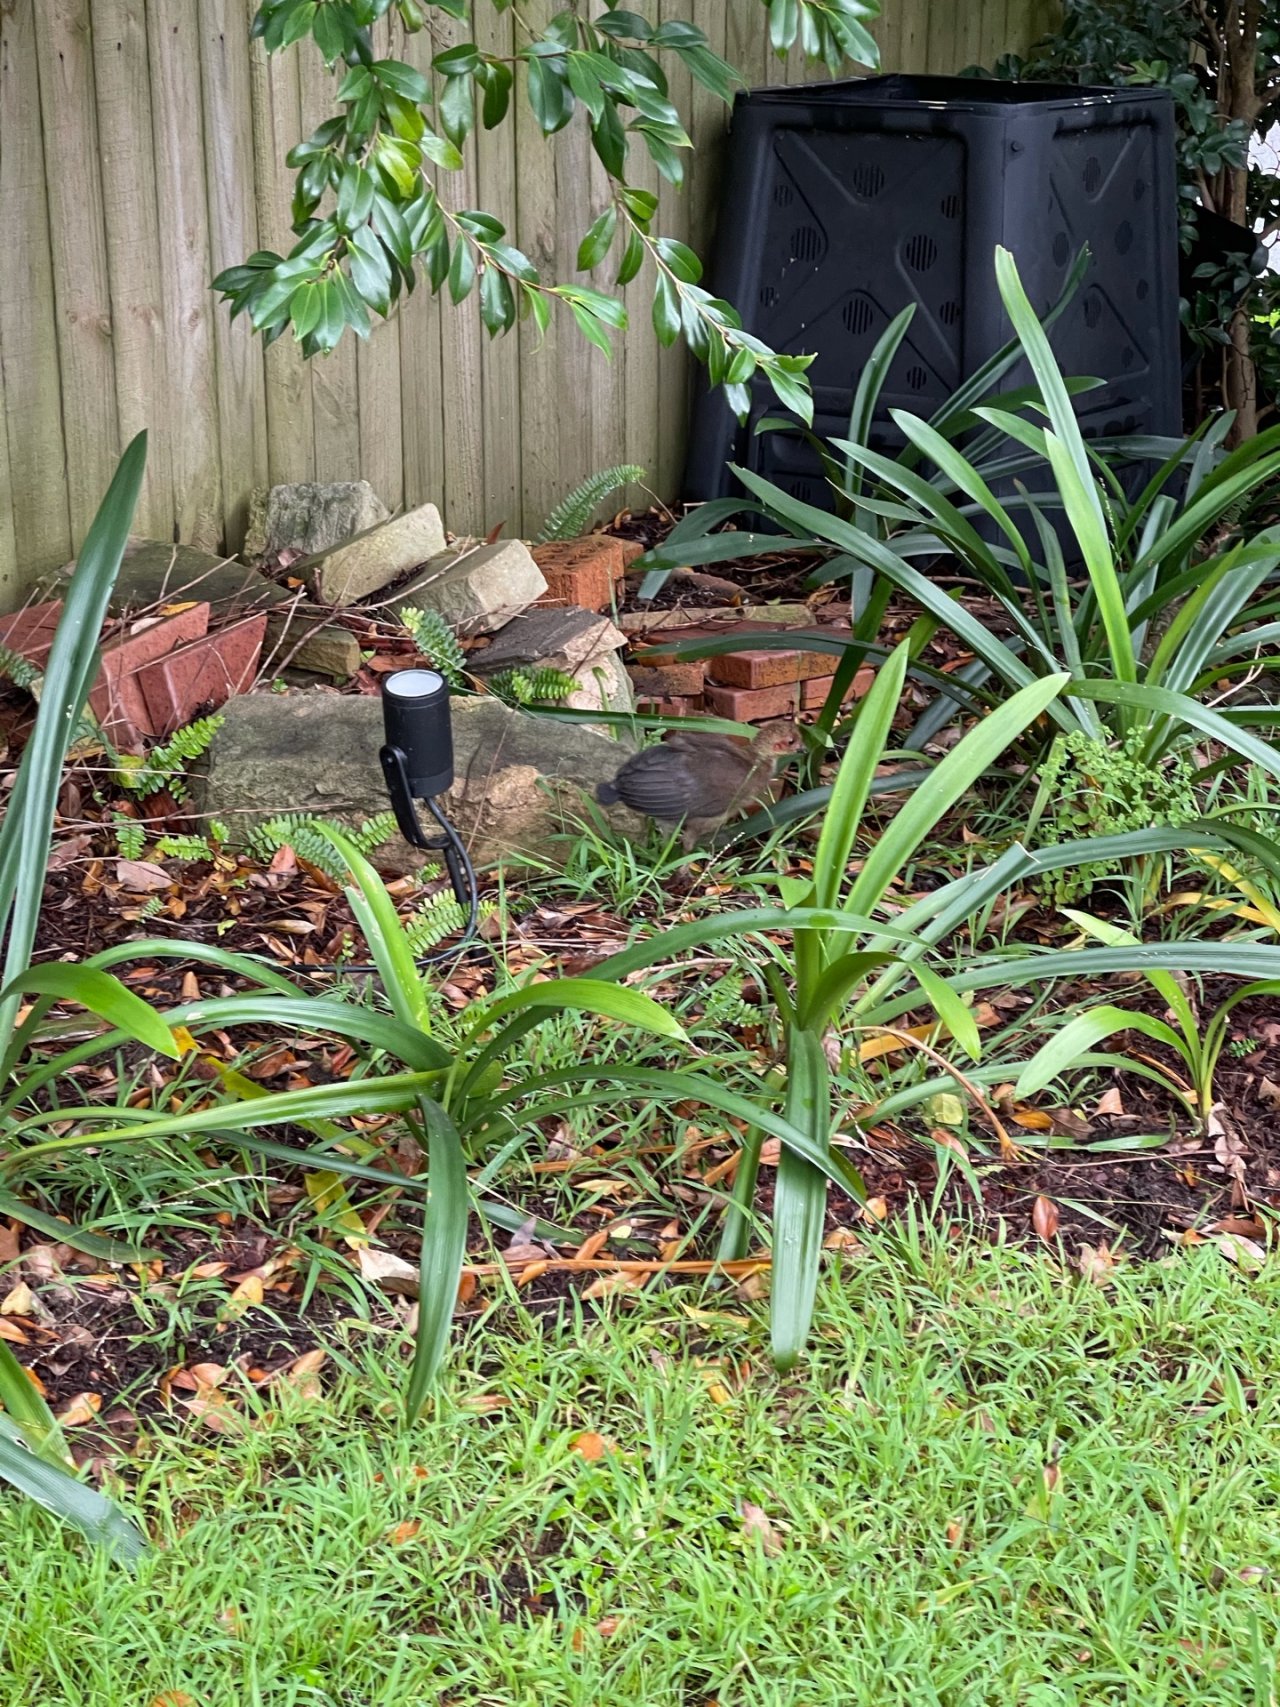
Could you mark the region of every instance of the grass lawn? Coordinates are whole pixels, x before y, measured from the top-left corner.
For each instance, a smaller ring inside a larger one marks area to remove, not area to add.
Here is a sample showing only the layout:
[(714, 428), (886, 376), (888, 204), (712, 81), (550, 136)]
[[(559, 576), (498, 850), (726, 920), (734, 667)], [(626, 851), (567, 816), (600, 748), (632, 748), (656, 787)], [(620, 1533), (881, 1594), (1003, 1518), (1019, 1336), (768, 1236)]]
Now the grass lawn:
[(129, 1466), (132, 1502), (158, 1546), (132, 1577), (24, 1501), (0, 1497), (0, 1538), (9, 1590), (0, 1619), (0, 1700), (4, 1707), (409, 1707), (807, 1707), (812, 1704), (1274, 1703), (1280, 1624), (1280, 1350), (1276, 1266), (1245, 1276), (1211, 1247), (1179, 1251), (1158, 1265), (1119, 1265), (1101, 1287), (1057, 1267), (1050, 1257), (913, 1231), (909, 1223), (879, 1234), (823, 1285), (814, 1357), (798, 1377), (777, 1380), (762, 1353), (763, 1313), (728, 1294), (668, 1290), (606, 1303), (604, 1316), (501, 1314), (461, 1345), (433, 1414), (408, 1433), (398, 1423), (401, 1372), (389, 1344), (352, 1334), (340, 1380), (321, 1397), (282, 1393), (234, 1432), (216, 1436), (195, 1418), (152, 1436)]

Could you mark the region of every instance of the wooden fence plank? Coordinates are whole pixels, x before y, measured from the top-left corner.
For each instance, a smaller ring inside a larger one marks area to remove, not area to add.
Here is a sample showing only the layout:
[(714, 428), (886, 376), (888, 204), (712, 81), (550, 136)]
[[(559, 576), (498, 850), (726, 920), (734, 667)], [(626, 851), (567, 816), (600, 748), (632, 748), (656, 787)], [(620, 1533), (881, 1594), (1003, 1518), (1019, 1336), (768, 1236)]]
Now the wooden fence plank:
[[(120, 442), (126, 445), (142, 428), (150, 428), (148, 454), (135, 520), (136, 531), (171, 540), (175, 518), (170, 436), (183, 419), (184, 409), (166, 383), (166, 346), (186, 342), (167, 336), (164, 296), (168, 273), (162, 257), (157, 202), (157, 161), (164, 158), (152, 128), (152, 79), (148, 59), (147, 0), (92, 0), (91, 10), (96, 110), (101, 149), (101, 169)], [(166, 205), (165, 224), (172, 231), (179, 210)]]
[[(17, 538), (14, 523), (14, 512), (9, 453), (9, 431), (5, 408), (0, 406), (0, 611), (7, 612), (22, 603), (26, 589), (24, 577), (19, 564)], [(0, 383), (0, 405), (4, 403)], [(4, 375), (0, 369), (0, 382)]]
[[(491, 340), (484, 336), (480, 375), (484, 481), (482, 504), (485, 531), (502, 523), (507, 535), (518, 537), (523, 532), (523, 506), (520, 485), (520, 342), (514, 329)], [(490, 132), (478, 127), (475, 138), (477, 203), (505, 224), (511, 241), (516, 242), (517, 206), (517, 165), (514, 127), (509, 122)], [(486, 7), (476, 9), (476, 40), (483, 51), (510, 59), (517, 34), (512, 14)]]
[(72, 552), (61, 404), (61, 385), (56, 328), (33, 0), (15, 0), (0, 8), (0, 104), (4, 129), (0, 160), (0, 278), (0, 377), (9, 443), (6, 476), (10, 481), (11, 519), (19, 572), (24, 579), (64, 563)]
[[(355, 480), (360, 477), (360, 420), (357, 381), (357, 337), (348, 330), (332, 353), (314, 358), (307, 364), (311, 383), (315, 455), (314, 478), (322, 482)], [(296, 49), (298, 67), (301, 123), (300, 137), (308, 136), (339, 109), (335, 98), (339, 74), (327, 72), (313, 43), (307, 39)]]
[[(242, 261), (258, 247), (257, 210), (254, 196), (253, 123), (249, 57), (244, 44), (244, 10), (242, 0), (200, 0), (203, 125), (209, 230), (209, 264), (213, 274)], [(223, 495), (222, 520), (227, 550), (237, 550), (243, 540), (250, 490), (269, 483), (269, 462), (263, 353), (245, 316), (232, 323), (228, 307), (218, 302), (211, 309), (216, 363), (216, 416)]]
[[(459, 533), (482, 533), (499, 518), (486, 519), (483, 423), (481, 380), (484, 334), (480, 318), (477, 286), (461, 304), (454, 305), (446, 292), (442, 300), (441, 344), (443, 385), (438, 407), (444, 447), (445, 525)], [(465, 143), (463, 171), (439, 174), (441, 203), (450, 213), (479, 206), (474, 133)], [(436, 33), (437, 52), (468, 38), (469, 33), (459, 21), (442, 19)]]
[(148, 0), (148, 11), (160, 228), (161, 278), (168, 337), (168, 399), (166, 433), (171, 452), (178, 537), (210, 550), (217, 548), (224, 532), (214, 317), (218, 310), (209, 286), (212, 274), (202, 101), (199, 15), (193, 6), (174, 8), (164, 0)]
[[(284, 255), (293, 245), (289, 211), (294, 175), (284, 164), (286, 153), (301, 137), (298, 77), (299, 46), (268, 58), (260, 40), (251, 44), (251, 81), (258, 234), (261, 246)], [(270, 480), (272, 484), (315, 479), (315, 451), (311, 379), (292, 336), (285, 334), (264, 353)], [(254, 11), (254, 0), (246, 0), (246, 29)]]
[[(404, 502), (411, 506), (430, 501), (445, 509), (443, 358), (441, 332), (444, 309), (432, 293), (422, 270), (412, 296), (402, 299), (397, 312), (401, 362), (401, 429), (404, 475)], [(432, 46), (429, 31), (407, 35), (398, 24), (393, 26), (394, 56), (428, 73)]]
[(40, 94), (57, 327), (68, 496), (73, 544), (79, 546), (114, 472), (120, 449), (97, 117), (93, 78), (91, 27), (87, 0), (39, 0), (36, 10)]
[[(687, 412), (687, 357), (657, 349), (649, 326), (653, 279), (648, 269), (623, 293), (633, 325), (610, 367), (559, 310), (543, 351), (530, 321), (504, 342), (485, 338), (473, 300), (455, 312), (421, 285), (364, 347), (349, 336), (337, 357), (305, 366), (289, 336), (264, 353), (259, 340), (208, 296), (208, 277), (256, 248), (292, 248), (286, 151), (332, 106), (332, 86), (309, 41), (270, 59), (247, 36), (257, 0), (0, 0), (0, 88), (5, 127), (0, 159), (0, 376), (13, 519), (0, 518), (0, 560), (32, 571), (63, 559), (82, 535), (112, 474), (122, 435), (145, 414), (157, 422), (142, 524), (203, 542), (239, 544), (250, 487), (272, 481), (367, 475), (389, 505), (436, 500), (455, 531), (505, 522), (509, 531), (531, 530), (569, 487), (606, 462), (637, 461), (667, 498), (678, 492)], [(523, 67), (512, 121), (468, 143), (468, 170), (444, 185), (448, 205), (491, 205), (547, 279), (574, 280), (577, 241), (610, 192), (579, 121), (548, 145), (528, 110)], [(1046, 0), (889, 0), (877, 28), (886, 71), (947, 71), (1024, 47), (1046, 22)], [(723, 159), (724, 112), (670, 60), (672, 90), (697, 142), (684, 195), (664, 195), (657, 227), (711, 257)], [(753, 86), (810, 80), (826, 73), (772, 57), (761, 0), (649, 0), (659, 18), (692, 17)], [(522, 18), (541, 29), (562, 0), (539, 0), (499, 13), (484, 0), (477, 6), (479, 40), (502, 53), (523, 38)], [(464, 25), (407, 35), (394, 12), (379, 28), (377, 49), (423, 67)], [(632, 182), (657, 187), (642, 147), (633, 152)], [(612, 264), (590, 282), (611, 289)]]

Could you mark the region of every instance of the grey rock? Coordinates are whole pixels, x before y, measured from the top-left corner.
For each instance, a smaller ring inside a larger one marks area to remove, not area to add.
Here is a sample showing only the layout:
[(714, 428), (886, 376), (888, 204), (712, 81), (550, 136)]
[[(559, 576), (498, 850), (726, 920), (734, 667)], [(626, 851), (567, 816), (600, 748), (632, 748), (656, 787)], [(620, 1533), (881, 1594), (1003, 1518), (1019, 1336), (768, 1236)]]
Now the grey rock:
[[(235, 609), (274, 608), (288, 601), (289, 592), (247, 565), (187, 546), (140, 538), (130, 538), (111, 598), (110, 611), (114, 617), (156, 605), (206, 599), (213, 607), (215, 618), (221, 618)], [(52, 592), (62, 587), (76, 569), (74, 560), (55, 573), (48, 585)]]
[(445, 535), (439, 512), (433, 504), (424, 504), (416, 509), (364, 531), (331, 550), (306, 558), (291, 566), (291, 572), (305, 578), (317, 598), (328, 606), (346, 606), (377, 592), (402, 575), (435, 557), (445, 547)]
[(330, 483), (301, 482), (256, 489), (250, 498), (244, 557), (254, 563), (288, 549), (310, 555), (324, 552), (389, 519), (390, 512), (366, 480)]
[(547, 583), (525, 544), (515, 539), (463, 550), (442, 551), (427, 563), (422, 573), (397, 595), (394, 603), (438, 611), (460, 635), (493, 633), (533, 604), (547, 590)]
[(627, 639), (608, 617), (573, 607), (547, 608), (530, 611), (506, 624), (483, 649), (470, 652), (468, 666), (479, 676), (487, 678), (511, 667), (551, 667), (575, 678), (581, 685), (564, 703), (574, 709), (628, 712), (635, 709), (631, 681), (618, 656)]
[[(201, 810), (226, 822), (240, 841), (256, 821), (287, 811), (319, 814), (355, 825), (388, 808), (377, 754), (383, 742), (381, 706), (373, 697), (340, 695), (319, 689), (303, 693), (245, 695), (224, 707), (224, 722), (193, 781)], [(590, 729), (513, 710), (490, 696), (453, 699), (455, 785), (441, 803), (476, 862), (520, 864), (525, 856), (555, 857), (557, 835), (572, 836), (576, 820), (591, 819), (584, 795), (593, 795), (597, 783), (610, 780), (632, 748)], [(374, 857), (383, 870), (406, 871), (422, 864), (422, 855), (394, 836)], [(643, 822), (619, 806), (605, 814), (624, 834), (642, 834)]]
[(301, 609), (275, 613), (269, 617), (263, 651), (263, 668), (278, 673), (292, 668), (344, 682), (360, 668), (361, 656), (359, 642), (349, 629)]

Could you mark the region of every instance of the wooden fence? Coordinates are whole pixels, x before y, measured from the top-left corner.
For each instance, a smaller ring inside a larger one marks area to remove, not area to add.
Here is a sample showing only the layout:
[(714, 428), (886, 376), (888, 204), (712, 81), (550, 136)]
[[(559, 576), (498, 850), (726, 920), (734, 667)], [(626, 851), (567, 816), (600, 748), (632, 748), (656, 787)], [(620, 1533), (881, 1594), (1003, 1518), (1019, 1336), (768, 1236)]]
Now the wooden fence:
[[(680, 351), (660, 351), (649, 331), (645, 275), (627, 289), (634, 329), (609, 363), (568, 325), (554, 326), (541, 347), (528, 327), (489, 343), (472, 302), (455, 311), (420, 290), (363, 345), (350, 336), (331, 357), (303, 364), (287, 339), (265, 352), (242, 321), (233, 326), (207, 286), (214, 273), (259, 248), (289, 246), (287, 149), (331, 110), (332, 83), (307, 47), (269, 61), (247, 34), (255, 0), (0, 0), (0, 609), (17, 604), (36, 573), (67, 560), (82, 538), (124, 442), (144, 425), (152, 436), (137, 531), (214, 548), (238, 546), (250, 489), (274, 481), (367, 477), (390, 507), (434, 499), (455, 531), (531, 528), (562, 493), (596, 468), (622, 460), (646, 466), (659, 493), (676, 491), (683, 452), (688, 374)], [(545, 272), (569, 277), (578, 238), (606, 191), (579, 125), (547, 144), (521, 102), (517, 121), (468, 143), (466, 172), (449, 180), (453, 205), (491, 207)], [(946, 72), (1024, 45), (1045, 24), (1050, 0), (885, 0), (880, 35), (884, 69)], [(666, 196), (661, 228), (705, 246), (713, 226), (724, 108), (676, 72), (672, 88), (697, 145), (685, 194)], [(807, 68), (771, 57), (760, 0), (656, 0), (663, 17), (692, 17), (752, 84), (804, 80)], [(479, 40), (496, 52), (511, 52), (513, 20), (486, 3), (476, 5)], [(383, 45), (422, 65), (434, 48), (426, 34)], [(549, 16), (553, 0), (527, 0), (525, 14)]]

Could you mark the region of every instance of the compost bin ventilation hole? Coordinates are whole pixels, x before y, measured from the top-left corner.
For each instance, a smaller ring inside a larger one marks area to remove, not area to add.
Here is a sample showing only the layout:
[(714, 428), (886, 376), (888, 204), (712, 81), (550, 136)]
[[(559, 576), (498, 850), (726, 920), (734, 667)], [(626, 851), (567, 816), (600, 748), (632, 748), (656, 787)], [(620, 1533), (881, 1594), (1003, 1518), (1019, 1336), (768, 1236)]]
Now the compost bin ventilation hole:
[(789, 207), (794, 199), (794, 193), (790, 185), (784, 181), (779, 181), (775, 186), (773, 192), (774, 205), (781, 208)]
[(1126, 345), (1121, 354), (1121, 365), (1123, 369), (1127, 371), (1133, 367), (1135, 359), (1135, 352), (1132, 347)]
[(1139, 178), (1135, 180), (1133, 187), (1133, 201), (1138, 202), (1144, 199), (1148, 187), (1145, 179)]
[(869, 331), (873, 323), (874, 315), (872, 305), (864, 296), (858, 295), (847, 300), (842, 310), (842, 318), (847, 329), (852, 335), (860, 336)]
[(1058, 266), (1065, 266), (1070, 258), (1070, 241), (1068, 235), (1064, 232), (1059, 232), (1054, 239), (1052, 249), (1053, 259)]
[(926, 388), (928, 381), (927, 371), (919, 365), (915, 365), (907, 370), (906, 378), (910, 389), (916, 392), (921, 392)]
[(944, 325), (953, 326), (959, 322), (961, 317), (961, 305), (952, 299), (940, 305), (939, 316)]
[(766, 309), (771, 309), (776, 306), (779, 299), (777, 290), (772, 285), (766, 285), (759, 292), (760, 305)]
[(961, 211), (961, 200), (958, 194), (951, 193), (944, 197), (940, 205), (943, 216), (949, 219), (958, 218)]
[(791, 254), (793, 259), (808, 262), (817, 261), (825, 251), (825, 242), (821, 232), (811, 226), (801, 226), (793, 233), (791, 239)]
[(1117, 251), (1122, 255), (1128, 253), (1133, 244), (1134, 238), (1134, 228), (1127, 219), (1117, 228), (1115, 239)]
[(886, 179), (883, 169), (876, 165), (861, 162), (856, 165), (852, 174), (852, 186), (855, 193), (863, 199), (872, 200), (879, 196), (885, 187)]
[(918, 272), (925, 272), (933, 266), (938, 256), (938, 248), (934, 240), (926, 234), (917, 234), (910, 239), (906, 247), (905, 256), (908, 266)]
[(1136, 295), (1139, 300), (1145, 300), (1149, 293), (1150, 287), (1149, 282), (1145, 279), (1140, 279), (1137, 284), (1136, 289)]
[(1083, 171), (1083, 184), (1087, 193), (1091, 195), (1096, 193), (1102, 183), (1102, 167), (1096, 156), (1090, 156), (1086, 161)]
[(1084, 305), (1084, 323), (1091, 330), (1097, 329), (1102, 317), (1102, 300), (1099, 294), (1095, 290), (1086, 299)]

